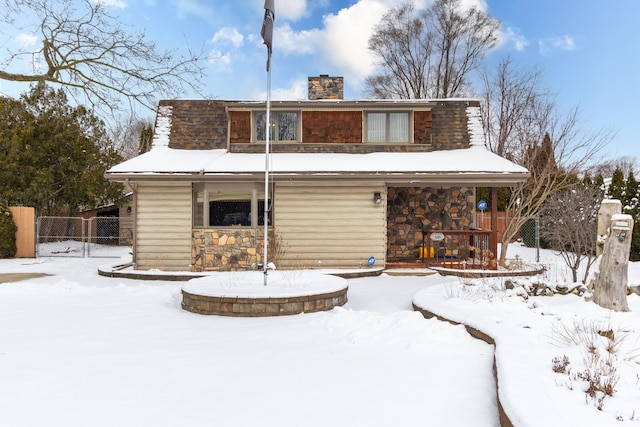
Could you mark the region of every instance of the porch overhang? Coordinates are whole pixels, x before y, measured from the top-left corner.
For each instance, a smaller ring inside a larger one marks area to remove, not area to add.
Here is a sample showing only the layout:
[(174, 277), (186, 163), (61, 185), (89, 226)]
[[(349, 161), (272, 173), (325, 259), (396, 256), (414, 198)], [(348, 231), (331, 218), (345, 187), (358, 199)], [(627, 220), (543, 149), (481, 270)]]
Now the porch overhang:
[[(270, 155), (270, 175), (273, 180), (334, 180), (385, 181), (388, 185), (403, 186), (465, 185), (482, 186), (512, 186), (527, 179), (530, 175), (526, 169), (484, 149), (473, 148), (467, 149), (413, 153), (409, 152), (356, 154), (330, 153), (276, 153)], [(225, 150), (177, 150), (164, 147), (155, 149), (112, 168), (104, 175), (112, 181), (172, 180), (177, 181), (252, 181), (263, 179), (265, 168), (265, 155), (256, 153), (230, 153)]]
[[(286, 173), (270, 172), (270, 179), (276, 182), (281, 181), (367, 181), (378, 182), (382, 181), (391, 186), (406, 187), (447, 186), (503, 187), (510, 187), (527, 180), (529, 173), (515, 174), (476, 173), (442, 172), (429, 174), (425, 173), (414, 174), (406, 173), (318, 173), (311, 174), (303, 173)], [(254, 182), (264, 179), (264, 173), (238, 173), (234, 174), (226, 173), (221, 174), (211, 173), (159, 173), (109, 173), (105, 175), (107, 179), (118, 182), (133, 181), (178, 181), (201, 182)]]

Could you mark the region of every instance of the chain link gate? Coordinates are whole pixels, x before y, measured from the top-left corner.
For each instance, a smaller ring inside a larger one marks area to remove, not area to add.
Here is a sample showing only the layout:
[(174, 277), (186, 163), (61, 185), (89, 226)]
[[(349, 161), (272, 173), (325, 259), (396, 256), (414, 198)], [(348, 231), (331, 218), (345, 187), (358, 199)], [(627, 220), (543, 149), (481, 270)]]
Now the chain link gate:
[[(536, 262), (539, 262), (540, 240), (540, 224), (539, 217), (533, 217), (524, 222), (524, 223), (516, 234), (515, 239), (518, 240), (528, 247), (536, 249)], [(507, 226), (514, 218), (500, 212), (497, 216), (496, 220), (498, 236), (498, 242), (502, 241), (502, 236)], [(491, 229), (491, 214), (482, 212), (483, 213), (476, 213), (476, 223), (478, 228), (487, 230)]]
[(92, 257), (111, 257), (120, 256), (114, 254), (114, 247), (118, 247), (124, 244), (120, 230), (120, 219), (117, 217), (93, 217), (88, 220), (87, 256)]
[(38, 217), (36, 223), (36, 256), (41, 257), (119, 257), (121, 253), (120, 247), (129, 244), (129, 239), (124, 239), (120, 231), (120, 219), (116, 217), (95, 217), (87, 219), (78, 217)]

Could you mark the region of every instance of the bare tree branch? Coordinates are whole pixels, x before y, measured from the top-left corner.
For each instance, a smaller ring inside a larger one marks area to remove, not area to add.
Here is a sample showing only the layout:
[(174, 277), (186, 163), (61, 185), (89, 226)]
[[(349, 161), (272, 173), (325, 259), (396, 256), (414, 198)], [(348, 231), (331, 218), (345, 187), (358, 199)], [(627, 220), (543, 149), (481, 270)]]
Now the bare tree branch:
[(540, 224), (540, 235), (551, 248), (558, 252), (572, 272), (572, 278), (574, 283), (579, 281), (578, 275), (580, 266), (584, 265), (581, 282), (586, 285), (590, 270), (596, 260), (597, 231), (598, 213), (603, 194), (599, 189), (587, 186), (581, 183), (576, 183), (566, 190), (555, 194), (548, 198), (543, 205)]
[(378, 59), (378, 71), (366, 79), (365, 95), (377, 98), (400, 99), (444, 98), (463, 95), (470, 72), (478, 68), (486, 52), (497, 43), (498, 21), (476, 8), (464, 9), (461, 0), (436, 0), (427, 10), (417, 11), (411, 2), (404, 3), (387, 13), (379, 23), (369, 41), (369, 49)]
[(504, 266), (509, 242), (515, 237), (527, 220), (538, 215), (543, 204), (550, 195), (567, 189), (575, 183), (576, 176), (582, 174), (597, 155), (613, 138), (615, 133), (607, 129), (591, 131), (580, 121), (580, 109), (576, 107), (563, 116), (558, 112), (555, 95), (542, 87), (542, 72), (536, 68), (529, 70), (516, 68), (508, 57), (499, 64), (496, 73), (484, 73), (484, 123), (489, 149), (527, 168), (532, 173), (528, 180), (513, 187), (506, 209), (510, 217), (503, 235), (499, 262)]
[[(88, 0), (0, 0), (5, 9), (0, 18), (3, 25), (11, 25), (17, 31), (26, 31), (30, 34), (37, 34), (41, 46), (33, 51), (22, 46), (16, 51), (8, 49), (0, 65), (0, 79), (19, 82), (46, 82), (59, 84), (70, 89), (72, 95), (101, 108), (114, 109), (125, 99), (132, 105), (137, 103), (154, 110), (157, 96), (176, 96), (187, 89), (198, 91), (203, 69), (200, 63), (203, 54), (190, 51), (184, 56), (179, 56), (177, 51), (162, 50), (144, 34), (125, 30), (118, 18), (111, 14), (103, 2)], [(24, 62), (31, 63), (31, 70), (24, 70)]]

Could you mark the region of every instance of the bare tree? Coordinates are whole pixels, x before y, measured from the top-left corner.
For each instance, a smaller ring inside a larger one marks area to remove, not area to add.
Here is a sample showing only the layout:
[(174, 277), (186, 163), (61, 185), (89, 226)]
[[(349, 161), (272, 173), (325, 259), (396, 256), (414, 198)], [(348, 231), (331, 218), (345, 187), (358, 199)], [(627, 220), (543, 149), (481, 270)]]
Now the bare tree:
[(486, 52), (496, 44), (499, 22), (484, 12), (473, 7), (464, 9), (461, 0), (436, 0), (427, 10), (417, 11), (412, 3), (404, 3), (386, 14), (376, 28), (369, 41), (369, 49), (378, 59), (379, 72), (370, 76), (366, 80), (365, 95), (376, 98), (399, 99), (443, 98), (463, 95), (470, 73), (478, 68)]
[(512, 61), (511, 57), (507, 56), (498, 63), (495, 69), (485, 68), (482, 73), (484, 108), (482, 110), (487, 148), (493, 152), (503, 157), (510, 157), (516, 155), (520, 150), (521, 134), (529, 130), (521, 128), (522, 124), (527, 122), (527, 116), (534, 110), (549, 110), (553, 101), (552, 94), (543, 87), (544, 74), (542, 69), (535, 67), (530, 69), (516, 66)]
[(499, 264), (505, 265), (508, 245), (517, 234), (526, 221), (538, 215), (542, 205), (550, 195), (567, 189), (575, 183), (575, 177), (584, 171), (600, 150), (615, 136), (611, 130), (587, 131), (580, 121), (580, 114), (578, 106), (563, 115), (558, 112), (554, 94), (542, 87), (542, 75), (539, 69), (528, 70), (515, 67), (509, 58), (499, 64), (496, 72), (484, 74), (485, 132), (490, 143), (489, 148), (528, 169), (532, 175), (528, 180), (511, 188), (509, 200), (505, 209), (510, 216), (502, 237)]
[(577, 183), (566, 190), (557, 193), (547, 198), (541, 210), (540, 231), (540, 237), (544, 239), (551, 249), (558, 252), (572, 272), (573, 283), (578, 282), (578, 273), (581, 265), (584, 266), (581, 282), (586, 284), (592, 266), (596, 260), (597, 231), (598, 213), (602, 196), (601, 190), (581, 183)]
[(111, 128), (111, 138), (114, 142), (115, 149), (120, 153), (124, 160), (130, 159), (151, 149), (151, 143), (153, 131), (153, 121), (150, 119), (143, 119), (132, 115), (126, 123), (120, 121), (116, 126)]
[(623, 176), (627, 176), (631, 173), (638, 175), (637, 158), (633, 156), (620, 156), (622, 157), (611, 159), (600, 159), (591, 166), (588, 171), (591, 176), (601, 175), (608, 178), (612, 177), (616, 169), (618, 169), (622, 172)]
[[(0, 56), (0, 79), (18, 82), (48, 82), (62, 85), (70, 90), (70, 94), (84, 103), (88, 102), (95, 106), (113, 109), (125, 99), (132, 105), (138, 103), (153, 110), (157, 94), (175, 95), (188, 88), (197, 90), (202, 72), (200, 61), (202, 55), (190, 52), (185, 56), (178, 56), (176, 51), (162, 50), (143, 33), (136, 33), (125, 30), (119, 19), (110, 13), (106, 2), (90, 0), (0, 0), (0, 22), (4, 36), (9, 39), (18, 32), (36, 36), (39, 40), (39, 46), (33, 50), (23, 46), (13, 50), (9, 48)], [(25, 63), (30, 65), (29, 69), (24, 68)], [(5, 41), (3, 46), (11, 46)]]
[(531, 127), (531, 135), (535, 135), (547, 128), (550, 132), (544, 136), (541, 144), (534, 138), (521, 140), (523, 152), (513, 156), (513, 160), (528, 169), (531, 175), (529, 179), (513, 187), (506, 209), (510, 216), (502, 237), (499, 261), (501, 265), (505, 265), (508, 245), (517, 234), (527, 220), (538, 215), (541, 207), (549, 196), (570, 188), (575, 182), (576, 178), (600, 150), (609, 143), (613, 136), (610, 131), (605, 130), (589, 133), (584, 131), (579, 120), (579, 111), (576, 107), (566, 116), (559, 115), (554, 109), (544, 112), (540, 117), (532, 116), (536, 120), (522, 123)]

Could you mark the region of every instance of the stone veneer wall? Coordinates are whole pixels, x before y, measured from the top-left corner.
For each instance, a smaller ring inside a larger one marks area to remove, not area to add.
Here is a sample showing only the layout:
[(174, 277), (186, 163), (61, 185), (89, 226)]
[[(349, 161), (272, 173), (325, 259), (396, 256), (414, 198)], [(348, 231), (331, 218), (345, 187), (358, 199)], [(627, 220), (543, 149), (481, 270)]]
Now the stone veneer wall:
[(159, 107), (172, 106), (170, 140), (170, 148), (190, 150), (223, 149), (227, 147), (227, 131), (228, 121), (224, 101), (202, 100), (163, 100), (159, 102)]
[(256, 298), (246, 297), (229, 297), (197, 295), (182, 290), (183, 299), (182, 308), (188, 311), (200, 314), (245, 317), (261, 317), (291, 315), (331, 310), (335, 307), (344, 305), (347, 301), (348, 286), (343, 289), (334, 292), (293, 297)]
[(473, 225), (472, 221), (475, 203), (475, 194), (473, 187), (437, 188), (403, 187), (390, 187), (387, 193), (387, 216), (388, 220), (387, 233), (387, 253), (388, 259), (414, 259), (419, 257), (419, 249), (422, 245), (423, 231), (452, 230), (467, 230)]
[(321, 75), (314, 77), (308, 77), (308, 99), (311, 100), (330, 99), (341, 100), (345, 97), (343, 95), (344, 91), (344, 81), (343, 77), (335, 77), (327, 75)]
[(197, 271), (222, 271), (255, 270), (262, 261), (264, 230), (260, 228), (223, 228), (219, 229), (194, 229), (192, 233), (192, 270)]
[(468, 121), (467, 108), (472, 107), (480, 107), (479, 101), (475, 100), (450, 100), (444, 101), (432, 101), (436, 104), (431, 108), (431, 132), (430, 137), (433, 150), (443, 150), (469, 148), (470, 143), (470, 137), (468, 127)]

